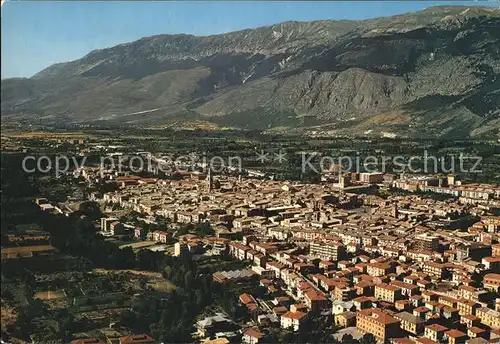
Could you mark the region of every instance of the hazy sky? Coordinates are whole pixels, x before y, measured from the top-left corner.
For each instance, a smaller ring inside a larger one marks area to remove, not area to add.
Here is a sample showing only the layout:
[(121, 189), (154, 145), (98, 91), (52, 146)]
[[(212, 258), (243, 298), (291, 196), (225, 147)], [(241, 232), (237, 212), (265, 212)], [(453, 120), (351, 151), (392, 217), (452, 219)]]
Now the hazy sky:
[(28, 77), (54, 63), (78, 59), (94, 49), (103, 48), (157, 34), (170, 33), (187, 33), (199, 35), (206, 35), (262, 26), (289, 20), (305, 21), (323, 19), (362, 19), (416, 11), (434, 5), (444, 4), (477, 5), (494, 5), (490, 2), (427, 1), (413, 2), (406, 1), (394, 2), (271, 2), (267, 1), (253, 2), (198, 2), (100, 1), (28, 1), (22, 2), (9, 0), (1, 7), (1, 68), (2, 78), (13, 77)]

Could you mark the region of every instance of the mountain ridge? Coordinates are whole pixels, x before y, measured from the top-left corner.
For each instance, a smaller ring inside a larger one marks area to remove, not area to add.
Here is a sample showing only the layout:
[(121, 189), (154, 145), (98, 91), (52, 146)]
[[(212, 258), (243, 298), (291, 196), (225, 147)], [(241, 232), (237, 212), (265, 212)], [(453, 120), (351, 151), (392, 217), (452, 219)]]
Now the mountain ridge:
[[(500, 9), (487, 7), (437, 6), (419, 12), (359, 21), (330, 21), (298, 22), (290, 21), (254, 29), (246, 29), (224, 34), (197, 36), (184, 34), (151, 36), (113, 47), (91, 51), (81, 59), (49, 66), (30, 78), (2, 79), (2, 119), (17, 119), (23, 121), (86, 123), (120, 122), (124, 125), (161, 126), (191, 124), (261, 130), (305, 131), (323, 124), (334, 128), (327, 133), (358, 133), (365, 128), (373, 117), (377, 120), (373, 132), (379, 135), (386, 131), (405, 136), (420, 132), (438, 137), (498, 135), (499, 100), (500, 50)], [(400, 112), (408, 120), (397, 127), (381, 120)], [(448, 130), (454, 119), (459, 130)], [(133, 116), (125, 114), (145, 112), (149, 115)], [(436, 131), (427, 129), (435, 123)]]
[[(461, 9), (460, 13), (472, 7), (469, 6), (432, 6), (421, 11), (407, 13), (386, 17), (374, 18), (359, 20), (326, 20), (304, 21), (286, 21), (275, 24), (253, 28), (248, 28), (230, 32), (207, 35), (196, 35), (183, 33), (173, 34), (159, 34), (140, 38), (136, 40), (101, 49), (96, 49), (91, 51), (79, 59), (71, 61), (58, 63), (45, 68), (30, 78), (33, 78), (47, 70), (60, 65), (64, 65), (87, 59), (99, 53), (105, 53), (114, 49), (130, 47), (136, 44), (143, 43), (158, 39), (174, 39), (179, 38), (200, 39), (207, 39), (216, 40), (221, 38), (259, 31), (273, 29), (277, 26), (297, 25), (312, 26), (330, 24), (336, 25), (341, 24), (346, 24), (350, 30), (353, 27), (358, 27), (365, 22), (369, 28), (371, 23), (376, 23), (380, 26), (380, 21), (394, 20), (394, 18), (402, 18), (416, 14), (443, 9), (448, 13), (457, 15), (457, 12)], [(474, 10), (484, 12), (481, 14), (491, 14), (495, 13), (500, 17), (500, 9), (483, 6), (473, 7)], [(435, 19), (429, 21), (434, 24), (438, 18), (434, 18)], [(441, 17), (440, 13), (437, 17)]]

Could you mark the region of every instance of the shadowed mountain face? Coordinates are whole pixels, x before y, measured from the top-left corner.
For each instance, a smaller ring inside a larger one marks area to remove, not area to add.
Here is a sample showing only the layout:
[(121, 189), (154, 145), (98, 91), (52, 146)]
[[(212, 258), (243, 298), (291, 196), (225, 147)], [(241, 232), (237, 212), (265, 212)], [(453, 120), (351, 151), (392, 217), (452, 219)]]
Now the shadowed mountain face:
[(287, 22), (268, 27), (204, 37), (185, 35), (160, 35), (106, 49), (94, 51), (79, 60), (54, 65), (27, 79), (2, 79), (2, 119), (38, 123), (76, 123), (190, 127), (227, 127), (279, 131), (302, 130), (354, 134), (395, 134), (404, 136), (455, 137), (498, 137), (500, 124), (500, 9), (479, 7), (433, 7), (420, 12), (363, 21)]

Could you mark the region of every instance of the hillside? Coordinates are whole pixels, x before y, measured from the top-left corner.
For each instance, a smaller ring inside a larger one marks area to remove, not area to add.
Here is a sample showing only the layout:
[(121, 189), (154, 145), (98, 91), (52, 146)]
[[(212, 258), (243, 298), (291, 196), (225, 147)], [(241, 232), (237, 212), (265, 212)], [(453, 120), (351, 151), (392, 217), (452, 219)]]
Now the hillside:
[(188, 35), (159, 35), (105, 49), (93, 51), (79, 60), (53, 65), (30, 78), (2, 79), (2, 120), (41, 123), (108, 123), (141, 126), (179, 126), (200, 125), (276, 131), (308, 130), (332, 133), (367, 134), (393, 133), (404, 136), (461, 137), (490, 137), (500, 135), (500, 8), (447, 6), (429, 8), (420, 12), (362, 21), (286, 22), (272, 26), (204, 37)]

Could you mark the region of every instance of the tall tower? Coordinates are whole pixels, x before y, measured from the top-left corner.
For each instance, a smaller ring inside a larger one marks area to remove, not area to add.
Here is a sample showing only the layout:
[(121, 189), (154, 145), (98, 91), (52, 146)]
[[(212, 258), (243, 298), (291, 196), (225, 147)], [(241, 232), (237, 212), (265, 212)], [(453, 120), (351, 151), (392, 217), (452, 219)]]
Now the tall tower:
[(211, 171), (211, 167), (209, 166), (206, 180), (208, 183), (208, 192), (211, 192), (213, 187), (213, 177)]
[(398, 211), (398, 207), (396, 203), (395, 202), (392, 206), (391, 211), (391, 216), (395, 218), (398, 218), (399, 213)]

